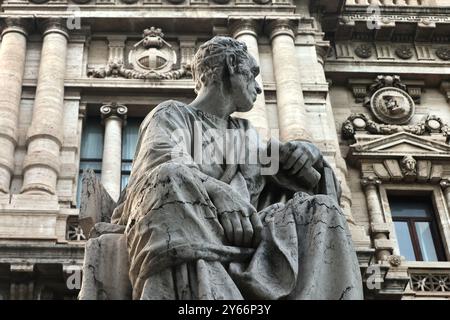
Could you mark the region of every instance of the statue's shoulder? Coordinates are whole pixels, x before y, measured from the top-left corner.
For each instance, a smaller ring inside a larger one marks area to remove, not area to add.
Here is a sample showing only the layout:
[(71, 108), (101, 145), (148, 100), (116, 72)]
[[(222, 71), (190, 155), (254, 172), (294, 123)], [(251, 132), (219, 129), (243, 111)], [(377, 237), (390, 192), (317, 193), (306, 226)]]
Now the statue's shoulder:
[(175, 113), (182, 114), (186, 112), (186, 104), (179, 101), (173, 100), (168, 100), (159, 104), (146, 116), (141, 125), (141, 128), (146, 128), (153, 118), (159, 118), (155, 120), (159, 120), (170, 117), (170, 115)]
[(159, 104), (151, 111), (147, 117), (150, 118), (158, 114), (158, 115), (167, 114), (173, 112), (184, 112), (186, 109), (186, 104), (182, 102), (175, 100), (168, 100)]

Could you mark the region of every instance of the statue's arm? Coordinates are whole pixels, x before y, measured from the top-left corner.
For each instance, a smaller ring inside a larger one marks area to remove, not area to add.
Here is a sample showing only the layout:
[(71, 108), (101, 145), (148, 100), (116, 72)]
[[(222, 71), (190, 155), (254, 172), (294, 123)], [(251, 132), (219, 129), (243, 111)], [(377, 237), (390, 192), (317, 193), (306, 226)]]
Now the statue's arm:
[(339, 198), (341, 192), (339, 183), (331, 167), (325, 159), (317, 146), (312, 143), (304, 141), (291, 141), (283, 143), (275, 139), (270, 139), (267, 144), (270, 151), (272, 161), (279, 161), (279, 169), (276, 174), (268, 177), (268, 183), (292, 191), (303, 191), (314, 194), (318, 193), (331, 195)]

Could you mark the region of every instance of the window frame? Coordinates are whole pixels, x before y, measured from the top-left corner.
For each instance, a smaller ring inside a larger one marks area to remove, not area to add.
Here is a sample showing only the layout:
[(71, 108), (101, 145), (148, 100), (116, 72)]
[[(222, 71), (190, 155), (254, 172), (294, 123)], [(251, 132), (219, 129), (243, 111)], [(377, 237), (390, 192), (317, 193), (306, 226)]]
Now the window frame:
[[(434, 210), (434, 222), (436, 234), (434, 234), (432, 230), (433, 241), (436, 247), (435, 236), (439, 237), (438, 243), (441, 247), (442, 260), (436, 261), (418, 261), (416, 262), (439, 263), (450, 261), (450, 219), (449, 212), (444, 193), (439, 185), (427, 185), (414, 183), (402, 185), (389, 183), (379, 185), (380, 199), (385, 220), (392, 227), (390, 231), (390, 237), (394, 243), (394, 254), (401, 255), (394, 225), (394, 221), (398, 218), (393, 218), (392, 215), (389, 202), (388, 195), (404, 195), (429, 196)], [(416, 237), (413, 242), (418, 241), (416, 232), (412, 233), (410, 228), (411, 237)], [(439, 248), (435, 247), (439, 259)], [(414, 250), (417, 260), (416, 248)], [(431, 229), (433, 229), (433, 223), (431, 223)], [(408, 228), (410, 227), (408, 223)]]

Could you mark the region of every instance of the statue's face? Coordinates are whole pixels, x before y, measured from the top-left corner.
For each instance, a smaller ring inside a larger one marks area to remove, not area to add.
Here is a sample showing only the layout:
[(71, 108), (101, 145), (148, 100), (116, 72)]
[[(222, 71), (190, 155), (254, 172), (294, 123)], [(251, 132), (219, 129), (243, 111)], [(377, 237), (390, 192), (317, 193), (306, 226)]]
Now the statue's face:
[(231, 92), (236, 111), (241, 112), (246, 112), (252, 109), (254, 102), (256, 101), (257, 95), (261, 93), (262, 91), (260, 87), (255, 78), (259, 73), (259, 67), (253, 57), (249, 56), (249, 58), (240, 65), (239, 71), (234, 74), (230, 76)]

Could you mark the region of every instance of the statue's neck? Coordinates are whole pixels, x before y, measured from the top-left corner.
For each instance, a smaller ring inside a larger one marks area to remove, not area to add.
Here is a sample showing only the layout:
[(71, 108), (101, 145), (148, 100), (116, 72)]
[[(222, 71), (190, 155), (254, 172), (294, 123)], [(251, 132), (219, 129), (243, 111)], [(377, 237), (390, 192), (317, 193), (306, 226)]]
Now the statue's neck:
[(203, 112), (225, 120), (235, 111), (234, 106), (231, 99), (228, 94), (224, 94), (221, 89), (216, 87), (211, 89), (207, 88), (201, 90), (194, 101), (188, 105), (192, 107)]

